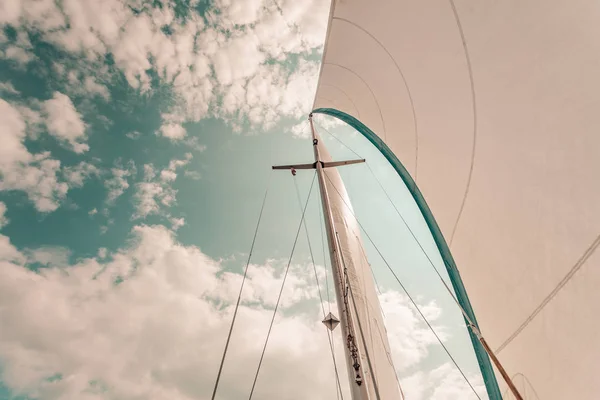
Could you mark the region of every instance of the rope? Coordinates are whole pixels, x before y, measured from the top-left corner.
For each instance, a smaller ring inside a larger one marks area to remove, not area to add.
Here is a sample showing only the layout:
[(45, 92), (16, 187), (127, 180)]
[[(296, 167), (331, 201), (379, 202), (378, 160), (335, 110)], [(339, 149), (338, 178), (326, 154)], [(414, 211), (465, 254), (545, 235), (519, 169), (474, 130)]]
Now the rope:
[(256, 372), (250, 394), (248, 399), (251, 400), (254, 392), (257, 381), (264, 357), (274, 322), (282, 295), (285, 283), (289, 270), (302, 226), (304, 220), (305, 214), (313, 188), (316, 175), (316, 171), (310, 187), (310, 188), (306, 203), (303, 210), (301, 219), (297, 231), (288, 262), (283, 278), (281, 286), (269, 327), (263, 348)]
[[(323, 315), (323, 319), (325, 319), (326, 315), (322, 297), (318, 275), (314, 258), (308, 229), (306, 219), (302, 219), (307, 239), (309, 250), (318, 291), (321, 306)], [(342, 400), (343, 396), (339, 376), (337, 365), (335, 358), (332, 340), (329, 329), (326, 329), (326, 331), (330, 347), (336, 378), (337, 385), (336, 390), (336, 394), (339, 398), (340, 394), (342, 394)], [(293, 179), (296, 191), (299, 206), (302, 211), (302, 203), (301, 198), (296, 179)]]
[(327, 175), (328, 174), (324, 174), (341, 199), (350, 213), (356, 220), (359, 226), (382, 259), (398, 283), (409, 299), (410, 301), (436, 338), (448, 356), (460, 373), (477, 398), (481, 400), (481, 398), (472, 385), (456, 361), (442, 341), (432, 326), (422, 312), (397, 275), (379, 249), (375, 244), (368, 233), (360, 222), (335, 185)]
[(266, 202), (271, 180), (271, 174), (269, 175), (267, 186), (263, 199), (258, 219), (254, 233), (250, 250), (244, 271), (243, 277), (238, 296), (232, 319), (226, 342), (220, 364), (211, 399), (214, 400), (216, 395), (225, 360), (236, 319), (241, 299), (243, 289), (251, 259), (254, 248), (264, 209)]

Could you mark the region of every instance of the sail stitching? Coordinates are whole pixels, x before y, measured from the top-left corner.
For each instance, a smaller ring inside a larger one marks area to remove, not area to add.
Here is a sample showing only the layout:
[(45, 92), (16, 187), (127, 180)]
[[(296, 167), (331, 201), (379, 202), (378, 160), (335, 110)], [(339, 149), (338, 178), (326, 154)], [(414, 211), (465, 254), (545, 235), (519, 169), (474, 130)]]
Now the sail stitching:
[[(418, 162), (419, 140), (417, 118), (414, 103), (410, 89), (404, 74), (398, 63), (387, 48), (370, 32), (356, 23), (345, 18), (334, 16), (332, 19), (345, 22), (353, 26), (362, 31), (373, 39), (387, 54), (393, 62), (404, 84), (411, 106), (413, 117), (413, 124), (415, 132), (415, 156), (414, 181), (417, 181)], [(323, 86), (324, 84), (319, 85)]]
[(499, 353), (511, 343), (529, 324), (573, 277), (600, 245), (600, 235), (598, 235), (592, 244), (587, 248), (583, 254), (569, 271), (555, 287), (517, 329), (497, 348), (496, 352)]
[(371, 94), (377, 106), (382, 124), (383, 132), (385, 141), (387, 137), (385, 126), (385, 122), (378, 100), (369, 84), (357, 73), (351, 69), (345, 66), (339, 64), (333, 63), (323, 63), (323, 65), (330, 65), (338, 67), (343, 69), (351, 73), (361, 80), (366, 87), (367, 87)]
[(453, 0), (449, 0), (456, 23), (460, 34), (469, 76), (472, 103), (473, 123), (473, 139), (469, 172), (463, 198), (450, 238), (449, 247), (453, 246), (452, 245), (456, 230), (462, 215), (469, 192), (473, 174), (476, 149), (478, 129), (476, 93), (475, 88), (472, 66), (465, 35), (463, 29), (456, 7)]
[[(360, 119), (360, 112), (354, 101), (352, 99), (348, 94), (348, 93), (337, 86), (336, 85), (328, 84), (324, 83), (320, 85), (321, 87), (326, 86), (331, 87), (339, 91), (340, 92), (350, 101), (354, 108), (356, 112), (359, 119)], [(319, 96), (320, 97), (333, 103), (333, 101), (329, 100), (325, 97)]]

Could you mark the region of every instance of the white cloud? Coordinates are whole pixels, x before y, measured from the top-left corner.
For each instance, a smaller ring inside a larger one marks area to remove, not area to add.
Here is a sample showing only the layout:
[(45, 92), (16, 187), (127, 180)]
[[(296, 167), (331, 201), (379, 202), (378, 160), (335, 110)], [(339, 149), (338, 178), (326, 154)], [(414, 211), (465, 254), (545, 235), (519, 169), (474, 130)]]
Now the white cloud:
[(132, 140), (137, 140), (141, 135), (142, 134), (138, 131), (133, 131), (126, 134), (126, 137)]
[(169, 219), (169, 220), (171, 224), (171, 229), (174, 231), (176, 231), (185, 224), (185, 222), (184, 218), (177, 218), (173, 217)]
[(290, 128), (290, 131), (293, 137), (301, 139), (306, 139), (311, 137), (311, 133), (310, 128), (307, 121), (305, 120), (295, 125)]
[(186, 131), (181, 124), (168, 123), (161, 126), (160, 131), (161, 135), (170, 139), (176, 140), (184, 138), (186, 134)]
[[(289, 56), (320, 50), (325, 33), (329, 4), (329, 0), (287, 0), (279, 2), (219, 0), (212, 4), (205, 16), (207, 22), (193, 10), (184, 19), (176, 17), (173, 1), (156, 8), (147, 5), (131, 7), (119, 0), (64, 0), (58, 4), (50, 0), (20, 0), (7, 7), (0, 19), (20, 27), (18, 32), (26, 39), (26, 29), (39, 32), (42, 39), (54, 44), (67, 53), (84, 56), (87, 62), (79, 65), (74, 75), (65, 67), (54, 68), (59, 75), (68, 79), (70, 93), (96, 95), (108, 100), (111, 95), (102, 83), (110, 74), (104, 63), (108, 53), (113, 57), (115, 72), (122, 74), (132, 88), (147, 92), (153, 89), (149, 71), (154, 70), (162, 85), (168, 85), (173, 91), (170, 113), (178, 115), (179, 120), (166, 120), (158, 133), (176, 141), (186, 136), (182, 123), (212, 116), (223, 117), (235, 128), (246, 120), (258, 128), (270, 127), (284, 117), (294, 117), (309, 111), (318, 72), (317, 66), (287, 62)], [(28, 53), (30, 45), (24, 39), (11, 45)], [(165, 34), (161, 28), (169, 24), (170, 34)], [(284, 63), (279, 67), (273, 66), (273, 60)], [(102, 70), (100, 80), (96, 72)]]
[(13, 23), (17, 22), (22, 12), (21, 8), (22, 6), (20, 1), (11, 1), (7, 2), (0, 2), (0, 23)]
[(136, 184), (136, 192), (134, 196), (134, 202), (136, 209), (133, 219), (143, 218), (153, 214), (160, 214), (163, 207), (169, 208), (175, 204), (177, 191), (171, 187), (172, 182), (177, 178), (176, 170), (188, 164), (192, 158), (192, 153), (186, 153), (184, 159), (175, 159), (170, 161), (168, 167), (158, 173), (152, 164), (148, 164), (144, 165), (144, 181)]
[(221, 10), (222, 16), (227, 22), (228, 24), (235, 25), (243, 25), (255, 23), (260, 16), (260, 12), (263, 6), (263, 0), (249, 0), (241, 2), (242, 1), (228, 0), (219, 0), (215, 5)]
[(157, 182), (141, 182), (136, 185), (136, 193), (134, 197), (136, 212), (133, 217), (135, 219), (140, 218), (144, 218), (152, 214), (158, 214), (162, 206), (169, 207), (175, 203), (175, 198), (177, 191), (167, 185)]
[(84, 86), (85, 90), (89, 93), (98, 95), (104, 99), (104, 100), (109, 101), (110, 99), (110, 94), (106, 86), (99, 84), (96, 80), (89, 76), (84, 79)]
[(217, 80), (222, 85), (229, 85), (240, 79), (248, 78), (254, 75), (260, 66), (265, 60), (266, 56), (259, 49), (260, 44), (257, 37), (251, 33), (229, 40), (224, 46), (219, 48), (212, 60), (214, 65)]
[(18, 110), (5, 101), (0, 99), (0, 114), (2, 117), (0, 120), (0, 133), (2, 140), (2, 146), (0, 146), (0, 164), (5, 168), (17, 163), (27, 162), (31, 159), (31, 155), (24, 146), (22, 142), (25, 138), (26, 134), (26, 125), (21, 116)]
[(62, 267), (69, 264), (70, 251), (68, 249), (61, 247), (43, 247), (35, 249), (28, 249), (24, 251), (28, 264), (41, 264), (47, 267)]
[(65, 198), (68, 188), (68, 184), (64, 182), (59, 182), (58, 174), (60, 170), (60, 161), (51, 159), (48, 152), (33, 154), (29, 153), (23, 143), (26, 136), (26, 130), (27, 126), (20, 112), (14, 107), (5, 101), (0, 99), (0, 143), (0, 172), (3, 178), (0, 182), (0, 190), (18, 190), (26, 192), (38, 211), (45, 212), (53, 211), (58, 207), (61, 200)]
[(199, 172), (195, 171), (186, 170), (185, 172), (184, 170), (184, 176), (189, 178), (193, 180), (199, 180), (203, 177), (202, 176)]
[(99, 259), (104, 259), (106, 258), (108, 254), (108, 250), (105, 248), (103, 247), (98, 249), (98, 255), (97, 255)]
[(9, 220), (5, 215), (7, 208), (5, 204), (6, 203), (0, 202), (0, 228), (4, 227), (5, 226), (9, 223)]
[(174, 171), (170, 170), (164, 170), (162, 171), (161, 172), (160, 177), (162, 181), (173, 181), (176, 179), (177, 175)]
[(85, 133), (86, 127), (75, 107), (69, 97), (59, 92), (55, 92), (52, 99), (48, 100), (43, 103), (43, 107), (46, 118), (46, 123), (49, 133), (54, 136), (62, 142), (67, 142), (73, 151), (77, 153), (82, 153), (90, 149), (86, 143), (81, 143), (85, 138)]
[(6, 48), (4, 51), (0, 51), (0, 57), (12, 60), (23, 66), (27, 64), (31, 61), (35, 59), (35, 57), (32, 51), (33, 47), (29, 39), (28, 33), (20, 29), (17, 33), (17, 36), (15, 42), (8, 46)]
[(130, 186), (127, 178), (136, 174), (137, 170), (132, 160), (125, 167), (119, 166), (115, 167), (111, 169), (112, 178), (106, 180), (104, 184), (108, 192), (106, 203), (113, 204), (118, 199)]
[(403, 390), (407, 399), (416, 400), (459, 400), (478, 399), (476, 398), (486, 399), (487, 396), (484, 384), (480, 376), (467, 376), (477, 393), (477, 396), (466, 382), (458, 370), (451, 363), (446, 363), (428, 372), (418, 372), (403, 380)]
[(98, 176), (102, 173), (97, 167), (89, 163), (83, 161), (78, 164), (70, 167), (65, 167), (63, 170), (64, 175), (68, 183), (73, 187), (83, 187), (85, 179), (91, 176)]
[[(49, 260), (46, 268), (33, 273), (23, 265), (27, 257), (12, 246), (5, 236), (0, 236), (0, 331), (0, 357), (3, 361), (3, 383), (16, 392), (44, 399), (89, 399), (134, 398), (186, 400), (207, 398), (210, 394), (222, 352), (241, 278), (241, 274), (223, 270), (223, 266), (194, 247), (181, 245), (175, 241), (173, 232), (159, 226), (138, 226), (133, 229), (134, 239), (129, 246), (111, 254), (110, 260), (106, 259), (107, 252), (99, 250), (98, 257), (81, 260), (69, 266), (67, 254), (54, 249), (49, 256), (37, 251), (37, 259)], [(292, 265), (281, 306), (273, 328), (257, 387), (256, 398), (279, 399), (284, 392), (289, 400), (312, 399), (330, 399), (335, 396), (335, 380), (311, 269), (301, 265)], [(234, 400), (247, 395), (272, 313), (285, 262), (271, 261), (264, 265), (251, 265), (219, 392), (219, 398)], [(386, 316), (399, 307), (398, 320), (388, 321), (387, 330), (393, 337), (403, 325), (413, 326), (408, 306), (399, 294), (391, 294), (383, 305)], [(338, 365), (343, 365), (342, 346), (338, 328), (336, 332)], [(448, 374), (442, 369), (430, 373), (435, 382), (447, 379)], [(422, 327), (406, 333), (420, 338)], [(434, 393), (439, 400), (449, 399), (439, 391)], [(341, 367), (340, 378), (345, 382), (345, 368)], [(408, 321), (401, 319), (400, 315), (408, 315)]]
[(318, 63), (301, 61), (295, 71), (291, 72), (279, 65), (263, 65), (259, 66), (256, 73), (244, 86), (240, 84), (229, 87), (225, 93), (221, 112), (224, 119), (231, 119), (238, 115), (246, 117), (253, 126), (264, 128), (272, 128), (283, 116), (297, 118), (308, 116), (316, 84), (314, 77), (318, 74)]
[[(399, 360), (396, 364), (396, 368), (402, 371), (417, 364), (428, 354), (428, 347), (438, 343), (434, 335), (427, 329), (422, 329), (422, 320), (412, 309), (401, 306), (409, 301), (402, 295), (396, 292), (388, 292), (382, 294), (380, 297), (381, 306), (385, 313), (386, 326), (389, 325), (396, 327), (393, 332), (388, 332), (390, 346), (395, 360)], [(429, 312), (428, 319), (432, 324), (439, 315), (435, 316), (432, 309), (440, 309), (433, 304), (429, 304), (428, 307)], [(436, 327), (436, 332), (442, 340), (446, 340), (446, 333), (441, 329)]]
[(18, 92), (14, 87), (11, 82), (0, 82), (0, 92), (2, 92), (10, 94), (19, 94), (19, 90)]
[(97, 208), (94, 208), (88, 212), (88, 215), (92, 216), (98, 213), (98, 212)]

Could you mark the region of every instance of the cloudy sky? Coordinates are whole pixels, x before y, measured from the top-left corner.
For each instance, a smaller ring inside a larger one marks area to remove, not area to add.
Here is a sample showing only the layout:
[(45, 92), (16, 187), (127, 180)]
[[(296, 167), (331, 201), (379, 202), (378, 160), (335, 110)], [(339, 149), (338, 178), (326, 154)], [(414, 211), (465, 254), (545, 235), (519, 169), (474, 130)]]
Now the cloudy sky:
[[(118, 0), (0, 0), (0, 289), (0, 399), (209, 399), (267, 181), (270, 189), (238, 319), (217, 399), (240, 399), (248, 395), (301, 213), (290, 173), (272, 174), (271, 164), (311, 161), (312, 154), (305, 120), (312, 104), (329, 7), (328, 0), (190, 0), (168, 1)], [(334, 374), (306, 237), (300, 237), (255, 394), (256, 399), (331, 399), (336, 397)], [(406, 285), (483, 398), (481, 379), (458, 311), (368, 168), (357, 164), (341, 171), (362, 223)], [(408, 400), (476, 398), (408, 301), (369, 242), (365, 242), (381, 292), (381, 301), (398, 374)], [(345, 144), (364, 156), (434, 260), (440, 262), (425, 227), (400, 180), (377, 152), (358, 134), (327, 119), (319, 119), (317, 127), (340, 136)], [(321, 283), (326, 279), (317, 198), (312, 196), (306, 217)], [(324, 132), (324, 137), (335, 159), (355, 158), (355, 154)], [(312, 175), (300, 172), (296, 180), (303, 200), (307, 195)]]

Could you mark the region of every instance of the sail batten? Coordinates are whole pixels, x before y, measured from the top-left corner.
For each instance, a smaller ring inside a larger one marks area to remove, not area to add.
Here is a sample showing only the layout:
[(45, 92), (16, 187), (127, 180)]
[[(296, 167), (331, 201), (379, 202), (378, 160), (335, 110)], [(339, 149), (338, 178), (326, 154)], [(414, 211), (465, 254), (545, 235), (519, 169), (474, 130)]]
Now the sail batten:
[(600, 166), (600, 23), (600, 3), (589, 0), (482, 1), (475, 3), (464, 0), (380, 0), (376, 4), (358, 0), (334, 0), (314, 108), (359, 120), (403, 164), (429, 206), (442, 236), (451, 243), (452, 252), (481, 329), (492, 349), (500, 349), (499, 356), (510, 375), (524, 376), (542, 399), (595, 399), (600, 385), (593, 372), (599, 365), (600, 345), (595, 339), (600, 327), (595, 316), (600, 299), (596, 286), (600, 285), (599, 257), (596, 242), (600, 229), (600, 184), (597, 177)]

